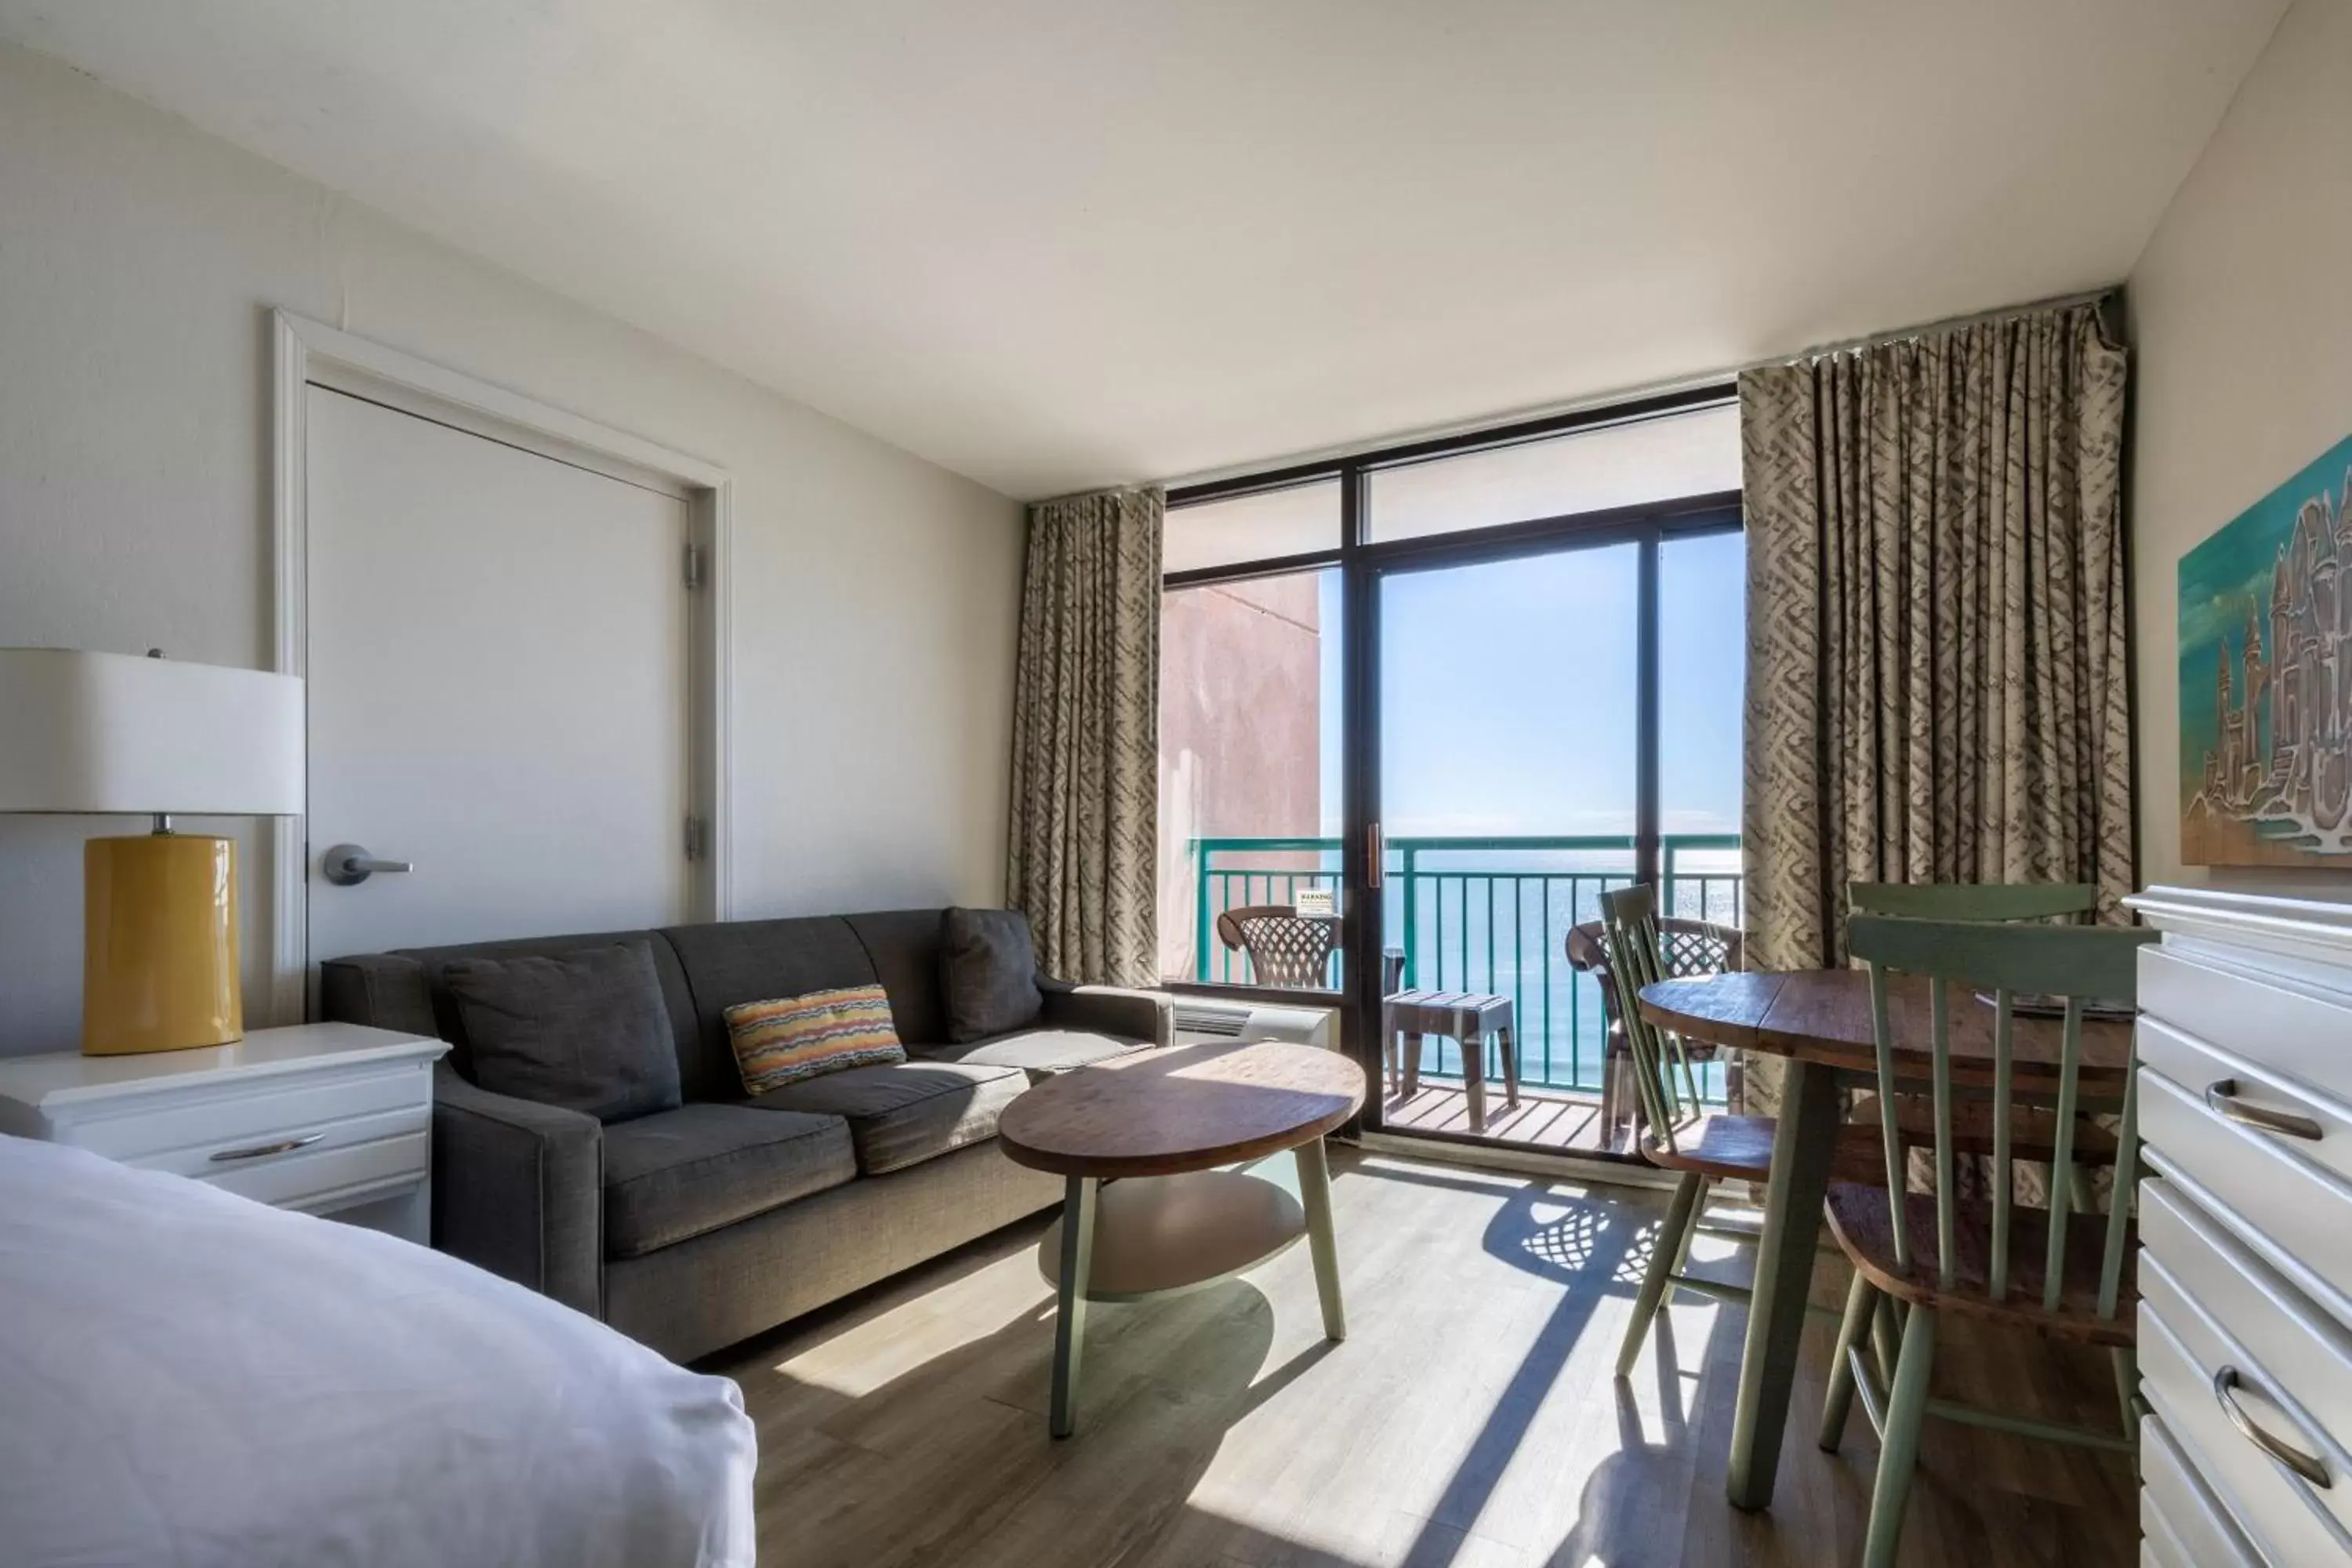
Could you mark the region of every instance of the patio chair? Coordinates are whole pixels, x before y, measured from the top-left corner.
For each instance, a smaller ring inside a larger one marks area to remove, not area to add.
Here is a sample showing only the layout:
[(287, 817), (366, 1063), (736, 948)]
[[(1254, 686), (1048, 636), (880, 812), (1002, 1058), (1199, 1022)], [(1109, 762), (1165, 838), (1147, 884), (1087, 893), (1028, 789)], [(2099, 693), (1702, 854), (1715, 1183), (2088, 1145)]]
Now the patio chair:
[(1340, 939), (1340, 919), (1335, 915), (1301, 915), (1293, 905), (1239, 906), (1218, 913), (1214, 930), (1226, 949), (1243, 952), (1250, 963), (1253, 983), (1264, 986), (1319, 989), (1328, 986), (1329, 960)]
[[(1566, 957), (1574, 970), (1593, 974), (1599, 985), (1605, 1025), (1602, 1069), (1601, 1147), (1613, 1149), (1621, 1129), (1632, 1123), (1636, 1105), (1631, 1099), (1631, 1052), (1610, 970), (1602, 921), (1573, 926), (1566, 938)], [(1744, 935), (1738, 929), (1702, 921), (1662, 917), (1654, 921), (1662, 946), (1662, 977), (1675, 978), (1739, 971), (1743, 966)], [(1720, 1053), (1711, 1045), (1689, 1041), (1685, 1051), (1694, 1063), (1723, 1060), (1727, 1106), (1736, 1112), (1745, 1104), (1741, 1058), (1737, 1052)]]

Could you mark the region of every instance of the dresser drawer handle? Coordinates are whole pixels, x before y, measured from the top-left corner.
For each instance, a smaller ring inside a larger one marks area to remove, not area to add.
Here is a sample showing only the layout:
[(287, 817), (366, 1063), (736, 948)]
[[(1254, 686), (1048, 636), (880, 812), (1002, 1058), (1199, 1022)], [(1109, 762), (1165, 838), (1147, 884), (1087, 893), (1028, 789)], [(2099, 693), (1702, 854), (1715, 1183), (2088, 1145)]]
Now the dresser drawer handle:
[(264, 1144), (217, 1151), (209, 1155), (210, 1161), (216, 1163), (234, 1162), (262, 1158), (290, 1152), (319, 1142), (325, 1136), (325, 1132), (314, 1132), (301, 1137)]
[(2315, 1142), (2324, 1139), (2324, 1130), (2320, 1123), (2308, 1116), (2247, 1104), (2237, 1098), (2237, 1080), (2226, 1078), (2210, 1084), (2204, 1093), (2206, 1106), (2225, 1120), (2275, 1134)]
[(2240, 1378), (2235, 1367), (2224, 1364), (2212, 1377), (2213, 1392), (2226, 1416), (2244, 1438), (2304, 1480), (2323, 1490), (2332, 1487), (2328, 1472), (2322, 1459), (2285, 1442), (2262, 1428), (2247, 1415), (2234, 1395)]

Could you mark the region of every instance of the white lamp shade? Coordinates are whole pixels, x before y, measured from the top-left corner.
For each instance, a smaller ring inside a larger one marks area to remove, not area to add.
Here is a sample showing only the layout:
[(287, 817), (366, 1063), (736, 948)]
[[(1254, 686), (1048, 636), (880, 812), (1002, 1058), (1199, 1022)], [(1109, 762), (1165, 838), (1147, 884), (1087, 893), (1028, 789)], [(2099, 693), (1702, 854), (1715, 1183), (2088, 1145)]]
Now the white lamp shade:
[(48, 648), (0, 648), (0, 812), (217, 816), (295, 816), (305, 805), (305, 720), (303, 682), (298, 677), (153, 658)]

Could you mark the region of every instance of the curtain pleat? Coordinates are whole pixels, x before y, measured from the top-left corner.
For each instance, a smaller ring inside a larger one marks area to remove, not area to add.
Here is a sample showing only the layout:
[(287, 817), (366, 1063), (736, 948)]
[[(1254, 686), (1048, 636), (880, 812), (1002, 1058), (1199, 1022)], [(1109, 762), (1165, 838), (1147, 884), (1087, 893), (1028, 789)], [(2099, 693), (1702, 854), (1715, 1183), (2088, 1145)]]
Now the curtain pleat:
[(1158, 688), (1163, 493), (1146, 490), (1095, 493), (1036, 505), (1030, 512), (1017, 662), (1008, 847), (1008, 901), (1029, 915), (1041, 967), (1048, 974), (1088, 984), (1150, 984), (1156, 970)]
[[(1749, 608), (1744, 815), (1748, 953), (1754, 968), (1806, 968), (1844, 963), (1843, 891), (1849, 881), (2084, 881), (2099, 888), (2101, 918), (2116, 920), (2133, 877), (2121, 450), (2126, 354), (2107, 338), (2095, 305), (2021, 315), (1747, 373), (1740, 379)], [(1751, 1108), (1769, 1111), (1777, 1099), (1775, 1063), (1749, 1073)]]

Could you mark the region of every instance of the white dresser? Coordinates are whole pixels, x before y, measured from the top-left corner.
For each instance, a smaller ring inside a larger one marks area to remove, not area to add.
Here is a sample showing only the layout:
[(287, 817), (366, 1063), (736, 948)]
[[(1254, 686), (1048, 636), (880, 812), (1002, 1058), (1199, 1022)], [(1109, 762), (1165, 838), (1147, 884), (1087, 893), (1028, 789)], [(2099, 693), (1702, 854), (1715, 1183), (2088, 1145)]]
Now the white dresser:
[(2158, 1568), (2305, 1568), (2352, 1563), (2352, 905), (2158, 887), (2128, 902), (2163, 938), (2139, 959), (2139, 1123), (2149, 1173), (2140, 1194), (2139, 1367), (2150, 1414), (2143, 1426), (2143, 1563)]
[(448, 1048), (443, 1041), (339, 1023), (257, 1030), (229, 1045), (145, 1055), (89, 1057), (69, 1052), (0, 1059), (0, 1132), (72, 1144), (126, 1163), (194, 1177), (265, 1203), (368, 1225), (425, 1245), (429, 1242), (433, 1063)]

